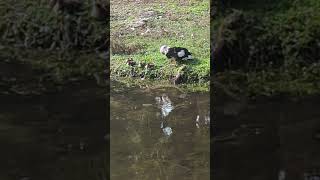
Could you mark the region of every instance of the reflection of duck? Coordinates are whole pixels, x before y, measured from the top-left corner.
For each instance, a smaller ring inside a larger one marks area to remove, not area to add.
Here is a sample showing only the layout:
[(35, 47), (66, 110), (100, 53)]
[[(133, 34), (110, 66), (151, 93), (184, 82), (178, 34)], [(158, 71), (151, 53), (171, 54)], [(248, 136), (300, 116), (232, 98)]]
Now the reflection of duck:
[(171, 127), (167, 126), (167, 125), (166, 121), (162, 121), (160, 127), (166, 136), (170, 136), (173, 132)]
[(161, 113), (163, 118), (169, 115), (169, 114), (174, 108), (173, 104), (170, 99), (166, 94), (164, 94), (160, 97), (156, 97), (155, 99), (158, 106), (161, 110)]
[(129, 58), (126, 63), (127, 65), (131, 66), (135, 66), (136, 64), (136, 62), (131, 58)]
[(138, 67), (141, 68), (145, 68), (146, 64), (146, 62), (139, 62)]
[(145, 69), (148, 70), (153, 70), (155, 67), (156, 66), (152, 63), (148, 63), (145, 65)]
[(166, 122), (165, 117), (169, 115), (169, 114), (174, 108), (171, 101), (168, 96), (169, 95), (164, 94), (163, 93), (161, 97), (155, 97), (156, 103), (161, 110), (161, 114), (162, 120), (160, 127), (165, 135), (168, 136), (169, 136), (173, 133), (172, 128), (167, 125), (167, 120)]

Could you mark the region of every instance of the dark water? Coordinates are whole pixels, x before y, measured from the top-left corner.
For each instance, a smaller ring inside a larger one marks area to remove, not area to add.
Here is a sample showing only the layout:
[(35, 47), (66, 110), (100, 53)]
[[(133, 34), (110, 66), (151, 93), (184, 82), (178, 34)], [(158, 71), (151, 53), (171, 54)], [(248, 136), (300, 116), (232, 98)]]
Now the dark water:
[(249, 180), (268, 180), (272, 179), (281, 180), (312, 180), (319, 179), (320, 175), (320, 113), (319, 108), (320, 102), (319, 98), (314, 97), (299, 100), (286, 98), (266, 99), (255, 101), (235, 101), (216, 98), (213, 118), (214, 126), (213, 130), (215, 133), (213, 153), (214, 159), (213, 163), (214, 171), (213, 169), (214, 178), (220, 180), (238, 179)]
[(115, 82), (112, 83), (111, 100), (111, 180), (148, 180), (152, 179), (167, 180), (175, 179), (198, 180), (207, 180), (210, 178), (209, 173), (210, 151), (209, 108), (209, 93), (203, 94), (185, 94), (174, 88), (154, 89), (148, 89), (128, 88)]
[[(32, 81), (35, 76), (31, 70), (26, 77), (23, 68), (18, 72), (15, 65), (12, 72), (9, 67), (2, 68), (1, 77), (6, 83), (0, 84), (1, 91), (0, 96), (0, 180), (73, 180), (103, 180), (108, 179), (107, 174), (108, 167), (107, 158), (108, 150), (106, 136), (108, 129), (106, 92), (105, 88), (96, 87), (95, 83), (86, 82), (76, 83), (64, 88), (59, 92), (46, 93), (42, 95), (10, 95), (6, 88), (7, 82), (14, 84), (16, 80), (23, 79), (14, 92), (26, 91), (34, 88), (33, 82), (26, 87), (24, 83)], [(209, 179), (209, 121), (209, 94), (186, 94), (174, 88), (156, 89), (147, 89), (129, 88), (117, 83), (113, 82), (111, 92), (111, 153), (111, 180), (118, 180), (135, 179), (139, 180), (160, 179), (185, 179), (204, 180)], [(318, 180), (320, 176), (320, 124), (319, 97), (308, 98), (299, 100), (289, 99), (280, 99), (253, 101), (242, 101), (226, 99), (216, 95), (212, 111), (213, 117), (211, 123), (215, 137), (211, 139), (214, 145), (213, 152), (214, 160), (211, 165), (214, 179), (219, 180), (239, 179), (250, 180), (268, 180), (272, 179), (285, 180)]]
[(105, 136), (107, 132), (106, 111), (106, 104), (105, 89), (96, 87), (93, 83), (82, 82), (63, 89), (62, 92), (43, 95), (26, 96), (14, 95), (1, 95), (0, 107), (0, 157), (1, 161), (0, 166), (0, 180), (69, 180), (73, 179), (82, 180), (99, 180), (106, 179), (106, 171), (107, 167), (106, 162), (107, 142)]

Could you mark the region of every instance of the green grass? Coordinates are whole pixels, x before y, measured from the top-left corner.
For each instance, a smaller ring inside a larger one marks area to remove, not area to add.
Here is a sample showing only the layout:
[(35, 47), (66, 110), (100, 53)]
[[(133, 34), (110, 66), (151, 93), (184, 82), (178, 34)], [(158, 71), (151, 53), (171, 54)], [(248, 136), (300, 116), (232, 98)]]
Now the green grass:
[[(176, 1), (171, 0), (164, 2), (158, 2), (150, 3), (144, 2), (137, 4), (134, 2), (127, 3), (111, 1), (111, 76), (126, 76), (131, 69), (127, 67), (125, 63), (128, 58), (132, 58), (138, 62), (145, 62), (154, 63), (156, 67), (155, 71), (156, 75), (148, 77), (158, 79), (167, 80), (176, 73), (181, 65), (174, 66), (170, 62), (164, 55), (160, 54), (159, 50), (160, 46), (165, 44), (171, 46), (179, 46), (188, 48), (196, 60), (186, 63), (188, 70), (184, 72), (188, 79), (185, 83), (191, 84), (198, 83), (202, 83), (209, 80), (210, 68), (210, 31), (209, 0), (193, 0), (182, 4)], [(156, 13), (149, 18), (145, 27), (139, 27), (132, 30), (130, 24), (137, 22), (139, 18), (139, 14), (148, 11), (152, 11)], [(127, 48), (128, 52), (124, 53)]]

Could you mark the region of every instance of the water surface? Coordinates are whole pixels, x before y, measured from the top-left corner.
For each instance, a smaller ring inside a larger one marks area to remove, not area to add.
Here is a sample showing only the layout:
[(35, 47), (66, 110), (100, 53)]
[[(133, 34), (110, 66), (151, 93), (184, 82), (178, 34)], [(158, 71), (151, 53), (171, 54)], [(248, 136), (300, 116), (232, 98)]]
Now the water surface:
[(179, 179), (194, 180), (209, 180), (210, 145), (210, 136), (209, 125), (210, 121), (209, 112), (209, 93), (201, 94), (186, 94), (174, 88), (152, 89), (129, 88), (113, 81), (111, 91), (111, 133), (111, 180), (125, 180), (129, 179), (144, 180), (156, 179), (163, 180)]
[(215, 103), (213, 106), (213, 130), (214, 134), (213, 143), (213, 178), (220, 180), (238, 179), (249, 180), (268, 180), (272, 179), (285, 180), (308, 180), (320, 178), (320, 134), (320, 124), (319, 97), (315, 97), (299, 99), (295, 99), (287, 97), (264, 98), (262, 99), (241, 101), (235, 100), (225, 99), (221, 97), (215, 97)]
[(107, 132), (107, 125), (105, 89), (97, 87), (93, 82), (86, 83), (83, 82), (63, 88), (61, 92), (38, 95), (27, 96), (21, 95), (0, 95), (1, 100), (0, 105), (0, 157), (1, 161), (0, 170), (0, 180), (68, 180), (72, 179), (83, 180), (102, 180), (107, 178), (107, 167), (106, 160), (107, 142), (104, 138)]

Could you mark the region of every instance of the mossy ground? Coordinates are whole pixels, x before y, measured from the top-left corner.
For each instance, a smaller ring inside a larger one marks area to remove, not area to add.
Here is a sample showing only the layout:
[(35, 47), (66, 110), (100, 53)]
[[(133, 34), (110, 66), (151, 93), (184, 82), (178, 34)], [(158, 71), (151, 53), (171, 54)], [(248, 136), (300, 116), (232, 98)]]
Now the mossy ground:
[[(184, 84), (197, 84), (201, 86), (208, 84), (210, 72), (210, 31), (209, 27), (210, 17), (210, 6), (208, 0), (203, 0), (197, 1), (193, 0), (185, 2), (173, 1), (174, 0), (150, 2), (143, 1), (137, 2), (125, 2), (111, 0), (111, 59), (110, 63), (111, 69), (111, 78), (126, 77), (130, 79), (131, 67), (127, 66), (126, 62), (128, 58), (133, 58), (134, 61), (139, 62), (153, 63), (156, 69), (145, 72), (146, 79), (157, 81), (160, 80), (169, 83), (169, 79), (179, 71), (181, 64), (175, 64), (170, 62), (164, 55), (160, 54), (159, 49), (161, 45), (178, 46), (185, 47), (193, 53), (194, 60), (186, 63), (187, 67), (184, 71)], [(134, 70), (138, 74), (146, 70), (142, 68), (135, 68)], [(143, 23), (139, 24), (140, 19), (148, 19)]]

